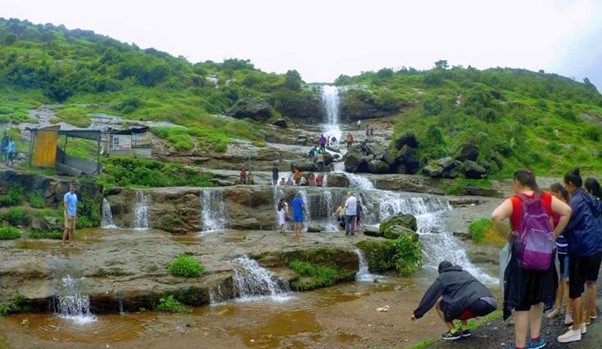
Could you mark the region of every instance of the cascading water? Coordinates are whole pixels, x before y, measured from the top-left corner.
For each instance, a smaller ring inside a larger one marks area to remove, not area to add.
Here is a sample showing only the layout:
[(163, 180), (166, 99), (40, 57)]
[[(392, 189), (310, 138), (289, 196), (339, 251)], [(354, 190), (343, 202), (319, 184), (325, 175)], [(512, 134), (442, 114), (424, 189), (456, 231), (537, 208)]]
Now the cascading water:
[(149, 227), (148, 219), (149, 220), (148, 206), (147, 199), (143, 192), (139, 191), (136, 191), (136, 201), (133, 208), (134, 216), (133, 228), (136, 230), (147, 230)]
[(369, 267), (367, 262), (362, 251), (360, 249), (356, 249), (354, 252), (357, 254), (359, 262), (359, 268), (357, 273), (356, 274), (356, 280), (359, 281), (373, 281), (378, 278), (377, 276), (370, 274)]
[(363, 176), (358, 175), (351, 173), (344, 172), (345, 176), (349, 179), (349, 184), (350, 188), (353, 188), (363, 190), (374, 190), (375, 188), (371, 181), (367, 178)]
[(114, 222), (113, 218), (110, 204), (106, 198), (103, 198), (102, 209), (101, 228), (108, 229), (112, 229), (117, 228), (117, 227)]
[(322, 102), (326, 110), (328, 121), (328, 123), (324, 125), (325, 136), (335, 137), (340, 142), (342, 139), (342, 132), (338, 124), (339, 120), (339, 107), (340, 103), (339, 94), (338, 88), (334, 86), (322, 86), (321, 90), (321, 94)]
[(289, 299), (288, 293), (290, 292), (290, 287), (287, 281), (279, 279), (269, 271), (263, 268), (254, 260), (246, 256), (243, 256), (231, 261), (234, 268), (233, 283), (234, 290), (233, 294), (238, 300), (243, 301), (262, 299), (266, 297), (274, 301), (285, 301)]
[(200, 196), (201, 204), (202, 232), (208, 232), (225, 229), (225, 205), (223, 197), (223, 191), (218, 189), (203, 189)]
[(55, 306), (59, 317), (71, 320), (79, 324), (84, 324), (96, 321), (96, 317), (90, 313), (90, 299), (88, 295), (83, 295), (80, 289), (80, 285), (83, 279), (74, 279), (68, 275), (62, 279), (62, 283), (60, 291), (56, 298)]

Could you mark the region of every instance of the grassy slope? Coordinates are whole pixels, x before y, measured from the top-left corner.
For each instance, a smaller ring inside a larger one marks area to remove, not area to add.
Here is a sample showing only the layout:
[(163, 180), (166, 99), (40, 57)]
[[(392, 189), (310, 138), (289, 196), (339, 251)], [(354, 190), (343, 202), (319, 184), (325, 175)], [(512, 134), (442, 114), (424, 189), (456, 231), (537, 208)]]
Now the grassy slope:
[[(419, 153), (424, 162), (455, 153), (459, 145), (466, 143), (476, 143), (481, 149), (480, 159), (493, 163), (492, 158), (501, 159), (501, 168), (495, 167), (496, 176), (508, 176), (518, 167), (529, 166), (540, 175), (558, 175), (579, 164), (591, 174), (602, 165), (602, 153), (599, 149), (599, 143), (602, 138), (602, 97), (591, 84), (580, 83), (555, 75), (515, 69), (492, 69), (481, 71), (470, 68), (455, 67), (451, 69), (437, 68), (422, 72), (413, 70), (368, 72), (356, 77), (339, 77), (337, 84), (364, 84), (377, 95), (384, 92), (395, 95), (399, 99), (410, 99), (418, 102), (399, 115), (395, 130), (398, 134), (412, 128), (424, 145)], [(586, 117), (594, 121), (585, 121)]]

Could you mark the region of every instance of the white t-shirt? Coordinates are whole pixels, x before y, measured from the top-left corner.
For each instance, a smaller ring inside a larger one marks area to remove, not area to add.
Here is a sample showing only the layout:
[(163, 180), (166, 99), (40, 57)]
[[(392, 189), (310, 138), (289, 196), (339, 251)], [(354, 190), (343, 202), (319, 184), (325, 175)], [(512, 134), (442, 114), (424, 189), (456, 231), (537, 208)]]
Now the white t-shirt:
[(355, 216), (357, 212), (357, 199), (353, 196), (351, 196), (346, 200), (345, 205), (345, 209), (346, 207), (345, 214), (347, 215), (351, 215)]

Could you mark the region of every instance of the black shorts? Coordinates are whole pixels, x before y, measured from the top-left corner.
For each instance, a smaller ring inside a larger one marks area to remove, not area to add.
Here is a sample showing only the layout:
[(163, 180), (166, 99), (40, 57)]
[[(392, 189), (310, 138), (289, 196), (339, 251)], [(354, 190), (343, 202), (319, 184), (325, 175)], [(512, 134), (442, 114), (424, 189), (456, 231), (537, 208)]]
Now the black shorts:
[(519, 273), (518, 288), (519, 286), (518, 295), (519, 303), (515, 307), (515, 311), (526, 311), (530, 310), (531, 306), (542, 302), (542, 294), (541, 296), (542, 283), (545, 277), (545, 271), (536, 271), (520, 269)]
[(454, 320), (467, 320), (473, 318), (487, 315), (496, 310), (496, 307), (488, 302), (480, 299), (471, 304), (467, 309), (454, 313), (449, 311), (449, 305), (442, 300), (440, 306), (443, 311), (446, 322), (451, 322)]
[(602, 255), (598, 255), (582, 257), (569, 254), (569, 298), (573, 299), (581, 297), (581, 296), (584, 291), (584, 284), (588, 281), (593, 282), (597, 281), (600, 267), (602, 259)]

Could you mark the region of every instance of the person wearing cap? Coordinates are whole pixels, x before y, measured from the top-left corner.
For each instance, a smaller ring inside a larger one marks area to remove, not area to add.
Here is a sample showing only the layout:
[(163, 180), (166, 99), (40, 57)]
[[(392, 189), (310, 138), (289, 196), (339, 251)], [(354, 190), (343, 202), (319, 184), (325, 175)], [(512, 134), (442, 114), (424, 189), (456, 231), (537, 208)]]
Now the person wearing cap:
[[(444, 340), (457, 340), (463, 337), (470, 337), (471, 333), (467, 326), (467, 320), (475, 317), (484, 316), (494, 311), (497, 306), (492, 294), (487, 287), (460, 266), (454, 265), (448, 261), (442, 261), (438, 267), (439, 275), (425, 293), (419, 305), (414, 311), (411, 320), (419, 319), (434, 306), (439, 316), (449, 329), (440, 337)], [(461, 320), (462, 324), (461, 330), (456, 328), (452, 320)]]

